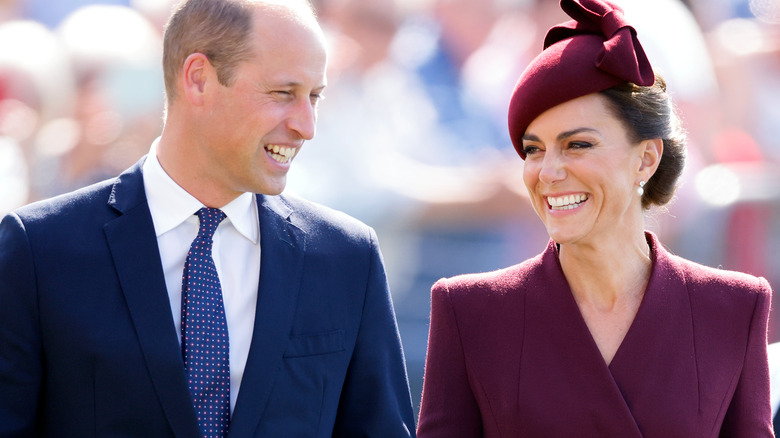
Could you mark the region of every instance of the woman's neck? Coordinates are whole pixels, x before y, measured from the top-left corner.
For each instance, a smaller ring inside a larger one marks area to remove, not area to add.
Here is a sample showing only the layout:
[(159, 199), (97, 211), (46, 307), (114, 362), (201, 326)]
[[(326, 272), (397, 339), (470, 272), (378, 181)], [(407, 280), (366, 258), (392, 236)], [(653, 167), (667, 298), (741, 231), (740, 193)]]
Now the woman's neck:
[(643, 232), (629, 239), (621, 238), (604, 239), (594, 244), (582, 244), (574, 243), (560, 246), (560, 260), (562, 268), (576, 301), (580, 306), (586, 304), (602, 311), (608, 312), (618, 304), (627, 300), (641, 300), (652, 270), (652, 263), (649, 245)]

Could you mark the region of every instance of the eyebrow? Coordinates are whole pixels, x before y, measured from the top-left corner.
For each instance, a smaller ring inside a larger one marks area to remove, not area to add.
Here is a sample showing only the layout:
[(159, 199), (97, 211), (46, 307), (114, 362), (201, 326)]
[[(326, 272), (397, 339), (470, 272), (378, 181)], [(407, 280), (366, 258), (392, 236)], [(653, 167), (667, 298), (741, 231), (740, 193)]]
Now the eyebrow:
[[(556, 139), (557, 141), (561, 141), (565, 139), (580, 133), (584, 132), (599, 133), (596, 129), (590, 128), (583, 127), (563, 132), (558, 135)], [(541, 140), (536, 135), (532, 134), (524, 134), (521, 140), (526, 140), (530, 141), (541, 142)]]
[[(280, 83), (278, 86), (284, 87), (295, 88), (301, 87), (304, 85), (302, 82), (294, 81), (287, 81), (289, 82)], [(327, 87), (327, 83), (322, 83), (312, 88), (314, 89), (312, 90), (321, 90)]]

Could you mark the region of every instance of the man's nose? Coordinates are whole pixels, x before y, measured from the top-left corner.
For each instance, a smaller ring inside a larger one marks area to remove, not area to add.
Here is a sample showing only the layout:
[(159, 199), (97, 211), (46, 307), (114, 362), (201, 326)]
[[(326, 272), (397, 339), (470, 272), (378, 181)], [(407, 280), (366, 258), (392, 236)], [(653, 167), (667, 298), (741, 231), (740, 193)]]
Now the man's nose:
[(297, 132), (302, 139), (306, 140), (310, 140), (314, 137), (316, 129), (316, 119), (317, 117), (315, 104), (314, 104), (308, 99), (301, 99), (296, 104), (293, 112), (288, 120), (288, 128)]

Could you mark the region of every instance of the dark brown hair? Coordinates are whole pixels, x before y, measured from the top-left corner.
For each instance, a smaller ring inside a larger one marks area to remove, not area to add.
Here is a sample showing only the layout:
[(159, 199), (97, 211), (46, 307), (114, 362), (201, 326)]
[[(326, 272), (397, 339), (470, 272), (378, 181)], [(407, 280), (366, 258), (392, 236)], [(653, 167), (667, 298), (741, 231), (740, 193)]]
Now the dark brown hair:
[(663, 206), (671, 200), (676, 190), (679, 178), (685, 165), (686, 151), (686, 136), (677, 113), (666, 90), (666, 82), (657, 74), (655, 82), (652, 86), (640, 86), (630, 83), (619, 85), (600, 92), (607, 98), (614, 113), (623, 122), (629, 133), (630, 141), (637, 143), (645, 140), (658, 139), (663, 140), (663, 151), (659, 165), (655, 173), (646, 183), (642, 200), (642, 207), (647, 210), (651, 205)]

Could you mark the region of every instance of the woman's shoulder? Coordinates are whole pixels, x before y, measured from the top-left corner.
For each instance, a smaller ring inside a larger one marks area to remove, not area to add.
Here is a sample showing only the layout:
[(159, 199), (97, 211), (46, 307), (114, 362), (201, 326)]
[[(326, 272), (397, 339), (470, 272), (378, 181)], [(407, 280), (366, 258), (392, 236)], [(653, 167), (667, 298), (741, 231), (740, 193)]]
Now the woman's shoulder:
[(513, 296), (525, 293), (527, 284), (540, 273), (542, 261), (542, 253), (540, 255), (509, 267), (488, 272), (464, 274), (438, 280), (432, 288), (432, 294), (444, 294), (457, 299), (465, 299), (472, 298), (484, 299), (492, 297), (499, 298)]
[(707, 266), (675, 254), (665, 247), (654, 234), (647, 232), (647, 237), (654, 254), (654, 272), (649, 287), (656, 288), (674, 290), (682, 287), (686, 289), (691, 300), (696, 301), (702, 299), (711, 302), (719, 302), (727, 306), (740, 299), (748, 306), (752, 307), (757, 297), (761, 297), (768, 300), (771, 294), (771, 287), (765, 278), (752, 275), (747, 273), (729, 270), (718, 267)]
[(522, 331), (522, 322), (527, 294), (534, 289), (532, 284), (540, 284), (538, 278), (541, 273), (542, 264), (538, 257), (513, 266), (489, 272), (467, 274), (441, 279), (434, 284), (431, 291), (431, 321), (432, 327), (440, 325), (442, 321), (457, 322), (460, 332), (464, 334), (464, 345), (471, 345), (475, 342), (483, 346), (499, 339), (503, 340), (506, 333), (518, 333)]
[(686, 285), (691, 292), (736, 294), (763, 294), (767, 295), (771, 293), (771, 289), (766, 279), (746, 273), (708, 266), (677, 256), (672, 255), (669, 261), (683, 274)]
[(679, 279), (664, 284), (673, 287), (680, 280), (690, 303), (693, 317), (698, 321), (699, 331), (706, 333), (725, 331), (718, 337), (733, 336), (729, 332), (737, 333), (736, 327), (744, 327), (759, 314), (758, 320), (765, 320), (771, 301), (771, 288), (766, 279), (745, 273), (707, 266), (676, 256), (668, 256), (669, 267), (660, 273), (668, 278)]

